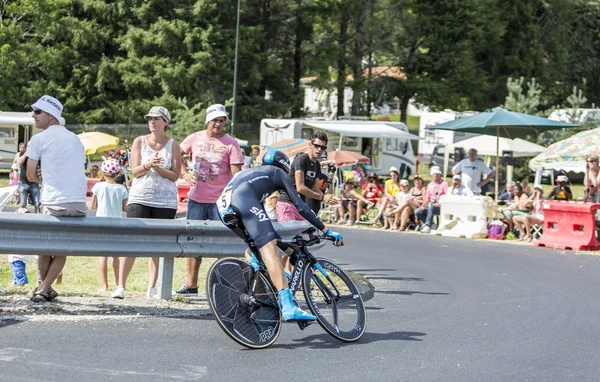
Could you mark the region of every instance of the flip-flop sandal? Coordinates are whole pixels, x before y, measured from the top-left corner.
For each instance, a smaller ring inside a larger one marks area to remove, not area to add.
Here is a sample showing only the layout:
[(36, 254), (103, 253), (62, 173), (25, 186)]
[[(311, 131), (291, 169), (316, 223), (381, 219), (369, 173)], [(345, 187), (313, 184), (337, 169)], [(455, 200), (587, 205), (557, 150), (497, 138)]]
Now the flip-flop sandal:
[(54, 289), (50, 287), (47, 293), (48, 296), (47, 301), (52, 301), (58, 297), (59, 295)]
[(36, 291), (32, 297), (31, 296), (31, 301), (34, 302), (45, 302), (49, 301), (49, 297), (48, 294), (44, 293), (45, 292)]

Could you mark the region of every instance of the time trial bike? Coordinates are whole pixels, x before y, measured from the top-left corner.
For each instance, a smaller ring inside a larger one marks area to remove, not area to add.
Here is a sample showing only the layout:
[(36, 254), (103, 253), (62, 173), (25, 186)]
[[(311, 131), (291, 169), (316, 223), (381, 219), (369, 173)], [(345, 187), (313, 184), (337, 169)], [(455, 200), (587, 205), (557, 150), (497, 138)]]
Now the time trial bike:
[[(217, 261), (210, 268), (206, 282), (206, 294), (209, 305), (218, 323), (228, 336), (240, 344), (253, 349), (265, 348), (276, 342), (281, 330), (282, 318), (277, 299), (277, 291), (270, 279), (255, 242), (250, 238), (237, 214), (231, 214), (224, 218), (224, 223), (238, 225), (245, 233), (245, 240), (251, 251), (259, 261), (258, 271), (245, 261), (238, 258), (224, 258)], [(288, 282), (293, 297), (298, 289), (303, 291), (304, 301), (295, 300), (301, 307), (305, 304), (316, 317), (322, 328), (332, 336), (344, 342), (351, 342), (359, 340), (366, 330), (366, 312), (362, 298), (357, 288), (351, 279), (338, 265), (324, 258), (315, 258), (307, 248), (321, 241), (334, 239), (321, 235), (315, 235), (316, 229), (312, 228), (302, 233), (309, 236), (306, 240), (301, 234), (290, 240), (278, 240), (278, 247), (284, 251), (290, 249), (294, 252), (290, 257), (290, 262), (295, 266)], [(313, 322), (307, 321), (297, 321), (302, 330)]]

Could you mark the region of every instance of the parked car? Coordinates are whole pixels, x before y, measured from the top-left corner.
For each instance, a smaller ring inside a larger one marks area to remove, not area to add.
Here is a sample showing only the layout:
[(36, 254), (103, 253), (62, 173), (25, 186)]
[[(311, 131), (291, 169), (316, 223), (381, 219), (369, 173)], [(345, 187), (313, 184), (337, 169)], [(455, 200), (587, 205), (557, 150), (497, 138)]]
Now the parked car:
[[(438, 166), (442, 168), (444, 164), (445, 146), (443, 145), (438, 145), (434, 147), (429, 164), (429, 168), (434, 166)], [(450, 171), (455, 164), (456, 164), (454, 152), (451, 152), (449, 156), (448, 168)]]

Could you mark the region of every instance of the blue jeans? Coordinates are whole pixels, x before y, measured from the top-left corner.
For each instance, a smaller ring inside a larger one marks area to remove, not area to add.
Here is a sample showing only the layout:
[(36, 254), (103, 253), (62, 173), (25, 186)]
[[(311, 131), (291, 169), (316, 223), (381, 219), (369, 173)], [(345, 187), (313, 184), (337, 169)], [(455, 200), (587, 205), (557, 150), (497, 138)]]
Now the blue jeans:
[(216, 203), (200, 203), (196, 202), (191, 199), (188, 199), (187, 211), (186, 218), (188, 220), (213, 220), (220, 221), (220, 219)]
[(19, 202), (21, 207), (25, 208), (28, 204), (28, 195), (30, 196), (31, 204), (35, 207), (39, 207), (40, 201), (40, 188), (38, 183), (32, 182), (25, 182), (21, 181), (18, 188), (19, 194)]
[(432, 226), (434, 216), (438, 216), (440, 213), (440, 206), (436, 206), (431, 203), (429, 203), (428, 207), (421, 207), (415, 210), (415, 214), (421, 222), (424, 222), (428, 227)]

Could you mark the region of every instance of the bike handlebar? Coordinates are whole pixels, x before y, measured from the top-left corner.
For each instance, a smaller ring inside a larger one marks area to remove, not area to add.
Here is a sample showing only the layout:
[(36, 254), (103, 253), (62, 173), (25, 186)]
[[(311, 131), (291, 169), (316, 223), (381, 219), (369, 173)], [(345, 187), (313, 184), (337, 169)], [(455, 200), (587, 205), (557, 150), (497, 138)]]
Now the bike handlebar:
[(335, 241), (334, 238), (323, 235), (317, 235), (313, 234), (317, 231), (315, 227), (312, 227), (301, 233), (309, 235), (309, 239), (307, 240), (303, 238), (300, 234), (292, 239), (286, 240), (282, 240), (277, 241), (281, 244), (285, 246), (296, 246), (300, 247), (304, 246), (308, 247), (318, 243), (321, 240)]

